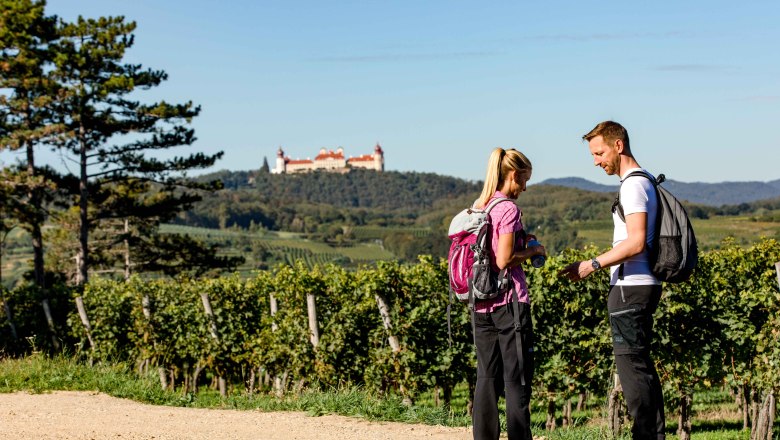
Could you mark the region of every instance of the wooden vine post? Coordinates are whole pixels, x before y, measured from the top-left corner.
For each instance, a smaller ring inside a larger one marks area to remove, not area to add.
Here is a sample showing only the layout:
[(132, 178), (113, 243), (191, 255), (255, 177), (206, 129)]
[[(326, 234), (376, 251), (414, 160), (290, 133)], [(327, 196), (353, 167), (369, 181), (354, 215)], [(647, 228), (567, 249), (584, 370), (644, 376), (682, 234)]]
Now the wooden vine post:
[(88, 340), (91, 348), (94, 352), (96, 349), (96, 345), (92, 337), (91, 332), (91, 324), (85, 308), (82, 296), (77, 296), (75, 300), (76, 301), (77, 309), (80, 319), (85, 329)]
[(621, 412), (622, 406), (622, 386), (618, 374), (614, 374), (614, 386), (609, 396), (608, 405), (608, 419), (609, 429), (614, 439), (619, 437), (622, 423), (622, 416)]
[[(773, 431), (775, 415), (777, 411), (777, 405), (776, 401), (775, 390), (770, 388), (767, 392), (762, 403), (760, 403), (760, 408), (753, 424), (753, 429), (751, 439), (756, 440), (774, 440)], [(776, 262), (775, 266), (778, 282), (780, 288), (780, 262)]]
[[(393, 334), (393, 330), (389, 307), (384, 297), (380, 294), (376, 292), (375, 297), (378, 307), (384, 328), (388, 336), (388, 342), (393, 353), (399, 353), (401, 349), (399, 341), (396, 335)], [(402, 383), (399, 385), (400, 391), (403, 397), (403, 403), (408, 406), (414, 404), (406, 391), (405, 387)]]
[[(84, 305), (83, 298), (80, 294), (75, 299), (78, 313), (81, 321), (85, 329), (88, 341), (93, 352), (96, 350), (96, 346), (91, 334), (91, 324)], [(81, 254), (76, 254), (76, 261), (77, 268), (76, 275), (76, 286), (82, 286), (83, 284), (82, 272), (80, 271), (81, 265)], [(48, 303), (44, 307), (46, 310)]]
[(317, 319), (316, 302), (315, 295), (312, 293), (307, 293), (307, 305), (308, 321), (310, 332), (310, 338), (312, 345), (315, 349), (319, 346), (319, 332)]
[(384, 328), (388, 335), (388, 341), (394, 354), (400, 352), (400, 345), (397, 336), (394, 335), (392, 329), (392, 324), (390, 316), (389, 308), (385, 299), (378, 293), (375, 296), (378, 307)]
[[(281, 397), (283, 393), (283, 387), (282, 378), (278, 375), (273, 378), (273, 387), (274, 391), (277, 396)], [(278, 310), (278, 304), (277, 300), (272, 292), (269, 296), (270, 304), (270, 312), (272, 319), (277, 314)], [(272, 321), (271, 328), (273, 333), (278, 330), (278, 326), (274, 319)]]
[[(209, 322), (209, 329), (211, 337), (217, 342), (219, 342), (219, 337), (218, 337), (216, 321), (210, 301), (208, 293), (202, 291), (201, 297), (205, 312), (206, 315)], [(221, 374), (218, 378), (218, 388), (222, 397), (227, 397), (227, 387), (225, 378)]]

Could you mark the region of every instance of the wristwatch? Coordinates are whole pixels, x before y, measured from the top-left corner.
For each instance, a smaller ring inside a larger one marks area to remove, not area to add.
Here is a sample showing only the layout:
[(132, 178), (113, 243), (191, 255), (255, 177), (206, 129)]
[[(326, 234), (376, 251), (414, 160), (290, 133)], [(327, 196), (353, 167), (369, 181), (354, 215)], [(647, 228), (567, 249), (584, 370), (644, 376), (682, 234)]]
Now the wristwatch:
[(594, 257), (593, 259), (592, 257), (591, 263), (594, 270), (599, 270), (601, 267), (601, 265), (598, 260)]

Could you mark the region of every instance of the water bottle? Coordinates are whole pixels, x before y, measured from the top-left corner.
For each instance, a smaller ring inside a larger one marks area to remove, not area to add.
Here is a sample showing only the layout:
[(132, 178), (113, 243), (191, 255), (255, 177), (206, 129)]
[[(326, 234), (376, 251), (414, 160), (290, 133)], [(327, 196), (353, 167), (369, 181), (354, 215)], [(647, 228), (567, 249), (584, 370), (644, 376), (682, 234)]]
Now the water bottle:
[[(531, 257), (531, 263), (533, 267), (538, 268), (543, 267), (546, 261), (545, 256), (541, 255), (535, 255)], [(527, 242), (527, 247), (532, 248), (530, 247), (540, 246), (540, 243), (536, 239), (532, 239)]]

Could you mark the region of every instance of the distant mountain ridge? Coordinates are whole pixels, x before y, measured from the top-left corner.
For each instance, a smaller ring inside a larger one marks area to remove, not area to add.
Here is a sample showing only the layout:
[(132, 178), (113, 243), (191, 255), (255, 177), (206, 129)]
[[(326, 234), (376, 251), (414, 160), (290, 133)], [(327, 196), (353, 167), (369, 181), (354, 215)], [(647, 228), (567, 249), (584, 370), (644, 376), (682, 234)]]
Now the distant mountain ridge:
[[(780, 197), (780, 179), (767, 182), (752, 181), (746, 182), (729, 182), (709, 183), (695, 182), (689, 183), (672, 180), (666, 180), (663, 185), (680, 199), (700, 204), (712, 206), (733, 205)], [(586, 179), (575, 177), (545, 179), (541, 184), (563, 186), (598, 192), (616, 192), (619, 185), (605, 185), (593, 182)]]

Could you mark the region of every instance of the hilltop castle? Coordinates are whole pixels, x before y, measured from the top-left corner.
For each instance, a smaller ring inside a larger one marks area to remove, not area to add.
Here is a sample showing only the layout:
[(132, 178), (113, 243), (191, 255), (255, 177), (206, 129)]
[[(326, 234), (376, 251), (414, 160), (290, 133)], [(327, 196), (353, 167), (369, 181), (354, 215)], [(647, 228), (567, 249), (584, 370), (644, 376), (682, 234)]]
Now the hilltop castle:
[(279, 149), (277, 153), (276, 166), (270, 172), (276, 174), (308, 172), (318, 170), (341, 172), (347, 172), (351, 168), (357, 168), (370, 169), (378, 171), (384, 171), (384, 154), (381, 147), (377, 142), (373, 154), (368, 154), (356, 157), (345, 158), (343, 148), (340, 147), (335, 151), (322, 148), (317, 156), (313, 160), (309, 159), (302, 160), (298, 159), (294, 160), (286, 157), (281, 147)]

